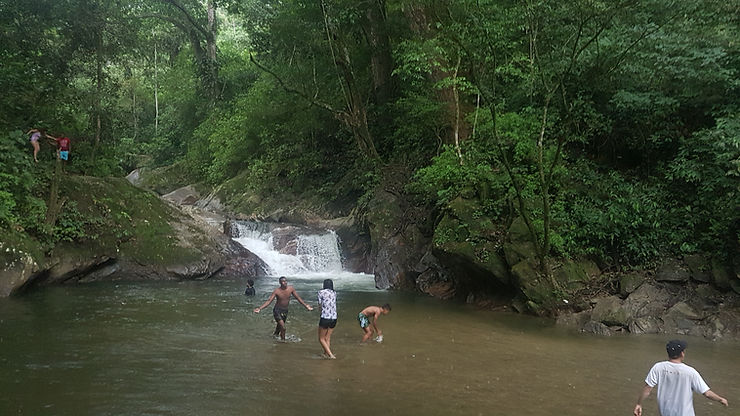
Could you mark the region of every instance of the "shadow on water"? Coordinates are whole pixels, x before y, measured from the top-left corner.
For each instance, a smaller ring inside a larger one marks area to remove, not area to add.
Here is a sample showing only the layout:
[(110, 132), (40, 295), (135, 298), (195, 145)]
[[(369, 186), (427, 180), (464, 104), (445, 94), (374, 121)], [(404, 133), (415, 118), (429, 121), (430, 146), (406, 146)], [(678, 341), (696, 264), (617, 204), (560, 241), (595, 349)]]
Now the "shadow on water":
[[(276, 341), (271, 335), (275, 325), (269, 310), (253, 313), (277, 284), (269, 278), (257, 282), (258, 296), (245, 298), (240, 282), (219, 281), (167, 283), (99, 283), (73, 287), (55, 287), (0, 302), (0, 414), (69, 415), (290, 415), (294, 414), (365, 415), (628, 415), (650, 365), (664, 358), (665, 336), (590, 336), (555, 327), (551, 321), (508, 313), (485, 311), (414, 295), (373, 290), (370, 282), (337, 279), (339, 321), (331, 343), (338, 360), (322, 360), (316, 334), (318, 311), (308, 312), (293, 301), (288, 320), (289, 343)], [(736, 415), (740, 347), (735, 343), (689, 339), (686, 361), (700, 371), (710, 386), (730, 400), (729, 410), (696, 395), (697, 415)], [(391, 302), (393, 311), (378, 322), (385, 335), (384, 343), (359, 344), (362, 333), (355, 316), (365, 305)], [(322, 276), (289, 279), (304, 299), (314, 305)], [(654, 396), (646, 403), (645, 414), (656, 414)]]

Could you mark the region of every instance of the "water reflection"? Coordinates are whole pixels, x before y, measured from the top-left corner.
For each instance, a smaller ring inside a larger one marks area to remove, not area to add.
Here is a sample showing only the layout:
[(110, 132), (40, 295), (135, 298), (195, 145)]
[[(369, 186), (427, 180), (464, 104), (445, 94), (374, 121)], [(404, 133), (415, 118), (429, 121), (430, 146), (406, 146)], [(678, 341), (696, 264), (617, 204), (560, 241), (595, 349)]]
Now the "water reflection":
[[(349, 283), (343, 288), (337, 278), (339, 321), (331, 343), (338, 360), (320, 360), (321, 349), (315, 337), (319, 315), (293, 303), (288, 320), (288, 333), (301, 342), (276, 342), (271, 335), (275, 326), (270, 313), (255, 314), (250, 311), (264, 301), (278, 282), (267, 279), (257, 282), (258, 296), (245, 298), (241, 282), (204, 282), (129, 284), (106, 283), (46, 289), (21, 298), (0, 300), (0, 414), (77, 415), (242, 415), (254, 414), (405, 415), (629, 415), (644, 378), (652, 363), (664, 359), (665, 336), (603, 338), (574, 333), (553, 326), (549, 321), (504, 313), (487, 312), (417, 296), (372, 290), (372, 281)], [(737, 383), (739, 346), (730, 342), (713, 343), (691, 338), (686, 361), (701, 372), (710, 386), (731, 401), (729, 410), (696, 395), (697, 415), (725, 415), (736, 414), (740, 389)], [(391, 303), (394, 310), (378, 322), (385, 335), (384, 343), (359, 344), (362, 332), (354, 317), (365, 305)], [(288, 278), (305, 300), (313, 304), (322, 278)], [(645, 415), (657, 414), (653, 396), (646, 402)]]

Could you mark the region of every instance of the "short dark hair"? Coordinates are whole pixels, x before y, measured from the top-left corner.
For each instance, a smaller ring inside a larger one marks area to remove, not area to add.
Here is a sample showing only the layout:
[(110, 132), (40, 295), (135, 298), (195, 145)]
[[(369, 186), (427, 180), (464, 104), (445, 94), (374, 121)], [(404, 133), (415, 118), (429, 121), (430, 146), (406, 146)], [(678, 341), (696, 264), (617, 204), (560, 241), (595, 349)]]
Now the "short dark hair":
[(248, 279), (247, 282), (249, 286), (253, 286), (254, 284), (254, 280), (250, 279)]
[(280, 276), (278, 280), (280, 281), (282, 280), (286, 280), (287, 282), (287, 278), (284, 276)]
[(333, 286), (333, 282), (332, 279), (325, 279), (323, 282), (323, 289), (327, 289), (334, 290)]
[(383, 305), (382, 308), (383, 309), (390, 311), (391, 311), (391, 305), (387, 303)]

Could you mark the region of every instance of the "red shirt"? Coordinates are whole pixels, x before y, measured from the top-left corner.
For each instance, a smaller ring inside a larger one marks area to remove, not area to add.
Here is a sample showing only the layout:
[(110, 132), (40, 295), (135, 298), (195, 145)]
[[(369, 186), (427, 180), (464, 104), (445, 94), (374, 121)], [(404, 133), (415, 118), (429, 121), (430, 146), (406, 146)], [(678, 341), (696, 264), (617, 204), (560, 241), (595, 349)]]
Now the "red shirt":
[(69, 151), (70, 139), (66, 137), (63, 137), (58, 140), (59, 151)]

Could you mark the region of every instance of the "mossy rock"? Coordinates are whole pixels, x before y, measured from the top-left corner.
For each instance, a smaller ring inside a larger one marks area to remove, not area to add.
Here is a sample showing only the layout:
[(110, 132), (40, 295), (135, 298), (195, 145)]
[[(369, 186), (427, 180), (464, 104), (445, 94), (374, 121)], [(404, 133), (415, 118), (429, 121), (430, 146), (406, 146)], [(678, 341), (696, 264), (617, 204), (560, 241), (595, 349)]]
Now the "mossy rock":
[(139, 178), (138, 185), (146, 189), (152, 190), (161, 195), (169, 193), (177, 189), (196, 182), (196, 179), (191, 170), (187, 168), (183, 162), (179, 162), (172, 165), (154, 168), (148, 168), (144, 167), (139, 169)]
[(718, 288), (722, 290), (726, 291), (731, 289), (731, 281), (732, 281), (730, 273), (728, 269), (724, 263), (717, 259), (712, 259), (711, 264), (712, 283)]
[(508, 241), (503, 244), (503, 250), (506, 260), (510, 264), (516, 264), (523, 261), (537, 258), (536, 246), (532, 240), (528, 229), (522, 218), (516, 218), (512, 223), (508, 231)]
[(582, 263), (566, 260), (562, 265), (554, 270), (553, 273), (555, 280), (566, 289), (571, 290), (575, 290), (583, 288), (588, 283), (589, 279), (586, 269)]
[(444, 216), (435, 229), (433, 240), (436, 249), (440, 252), (461, 258), (469, 262), (493, 275), (500, 284), (510, 285), (510, 276), (507, 263), (499, 253), (501, 244), (500, 240), (503, 233), (487, 218), (480, 216), (480, 207), (477, 201), (458, 198), (450, 204), (450, 212)]
[(555, 307), (560, 304), (561, 300), (556, 290), (548, 279), (539, 272), (539, 268), (534, 260), (525, 260), (513, 266), (511, 272), (514, 279), (518, 284), (519, 288), (529, 301), (535, 302), (538, 306), (547, 310), (551, 310)]
[(644, 281), (644, 277), (638, 273), (628, 273), (621, 276), (619, 282), (619, 286), (621, 296), (626, 296), (635, 291)]

